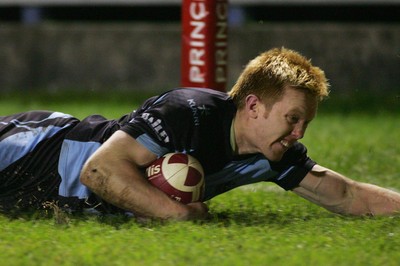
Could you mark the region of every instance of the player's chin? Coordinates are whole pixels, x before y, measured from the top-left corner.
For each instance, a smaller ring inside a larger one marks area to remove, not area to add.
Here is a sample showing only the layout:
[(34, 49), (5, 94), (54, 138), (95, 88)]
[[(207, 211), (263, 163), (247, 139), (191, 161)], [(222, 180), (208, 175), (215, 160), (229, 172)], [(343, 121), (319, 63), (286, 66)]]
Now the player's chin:
[(282, 148), (278, 149), (272, 149), (265, 153), (264, 154), (267, 159), (271, 161), (280, 161), (283, 157), (283, 156), (286, 151), (286, 149), (281, 149)]
[(281, 155), (276, 155), (268, 157), (267, 158), (268, 160), (276, 162), (281, 160), (283, 156), (283, 154)]

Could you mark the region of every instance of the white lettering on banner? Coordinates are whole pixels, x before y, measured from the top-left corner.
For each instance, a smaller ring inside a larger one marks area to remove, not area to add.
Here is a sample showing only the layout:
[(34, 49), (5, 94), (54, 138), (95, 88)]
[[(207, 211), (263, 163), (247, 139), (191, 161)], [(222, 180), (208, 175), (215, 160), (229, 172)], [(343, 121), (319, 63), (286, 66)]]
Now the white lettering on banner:
[(216, 28), (217, 26), (216, 33), (216, 46), (217, 48), (215, 52), (215, 66), (216, 64), (215, 73), (215, 82), (220, 83), (226, 82), (226, 77), (227, 55), (227, 17), (228, 9), (226, 1), (225, 3), (217, 3), (216, 10), (217, 23)]
[(204, 49), (192, 49), (194, 48), (190, 49), (189, 58), (191, 64), (194, 65), (204, 65), (205, 63), (203, 59), (202, 60), (202, 55), (203, 57), (205, 53)]
[(193, 47), (204, 47), (205, 45), (206, 44), (202, 41), (190, 41), (190, 46)]
[(199, 83), (204, 82), (205, 75), (201, 71), (200, 67), (192, 66), (191, 65), (189, 72), (189, 77), (191, 82), (194, 82)]
[(190, 34), (191, 42), (190, 40), (189, 61), (190, 66), (189, 73), (189, 78), (190, 82), (201, 83), (205, 81), (205, 75), (199, 66), (205, 65), (205, 37), (204, 30), (206, 25), (204, 20), (208, 14), (205, 3), (203, 2), (191, 2), (189, 9), (190, 19), (191, 17), (190, 25), (194, 27)]
[(191, 3), (190, 8), (190, 13), (191, 17), (195, 20), (201, 20), (205, 18), (208, 14), (204, 1), (205, 0), (199, 0), (201, 1)]
[(190, 25), (194, 27), (190, 34), (190, 37), (194, 39), (204, 39), (205, 37), (204, 33), (200, 32), (205, 29), (205, 22), (201, 21), (192, 21), (191, 20)]
[(217, 31), (216, 38), (226, 40), (227, 36), (227, 21), (226, 23), (227, 17), (227, 8), (228, 8), (226, 3), (218, 3), (217, 6), (216, 13), (218, 21), (217, 26)]

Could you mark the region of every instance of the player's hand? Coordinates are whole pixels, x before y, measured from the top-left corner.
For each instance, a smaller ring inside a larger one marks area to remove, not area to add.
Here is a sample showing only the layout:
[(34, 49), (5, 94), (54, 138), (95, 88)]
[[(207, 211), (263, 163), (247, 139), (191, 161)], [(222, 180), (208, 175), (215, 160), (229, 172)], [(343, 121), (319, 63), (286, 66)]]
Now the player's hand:
[(208, 211), (209, 211), (208, 207), (205, 203), (201, 202), (194, 202), (186, 205), (188, 208), (189, 212), (186, 218), (188, 220), (194, 220), (203, 219), (207, 219), (209, 216), (210, 215)]
[[(208, 207), (205, 203), (201, 202), (196, 202), (192, 203), (186, 204), (179, 203), (177, 203), (185, 209), (184, 215), (182, 212), (180, 216), (172, 216), (166, 219), (167, 220), (179, 220), (183, 221), (188, 220), (202, 220), (206, 219), (210, 217), (210, 215), (208, 211)], [(138, 223), (147, 223), (157, 218), (144, 216), (143, 215), (135, 214), (135, 217)]]

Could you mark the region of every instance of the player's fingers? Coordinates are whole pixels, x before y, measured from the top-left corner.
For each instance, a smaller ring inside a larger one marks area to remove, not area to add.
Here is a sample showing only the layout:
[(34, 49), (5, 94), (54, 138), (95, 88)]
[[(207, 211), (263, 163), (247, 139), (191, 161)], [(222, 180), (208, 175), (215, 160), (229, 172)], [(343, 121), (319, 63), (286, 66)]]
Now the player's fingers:
[(209, 215), (208, 210), (209, 210), (207, 205), (205, 203), (201, 202), (195, 202), (187, 204), (189, 205), (187, 206), (190, 207), (191, 211), (191, 219), (206, 219)]
[(208, 207), (205, 203), (201, 202), (192, 202), (194, 203), (189, 203), (188, 205), (199, 210), (206, 212), (208, 212)]

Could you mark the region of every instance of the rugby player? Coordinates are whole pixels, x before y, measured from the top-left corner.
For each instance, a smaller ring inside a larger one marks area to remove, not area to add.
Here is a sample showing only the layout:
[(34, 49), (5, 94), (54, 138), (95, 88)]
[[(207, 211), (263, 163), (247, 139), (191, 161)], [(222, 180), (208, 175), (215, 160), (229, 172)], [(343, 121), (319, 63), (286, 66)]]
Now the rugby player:
[[(319, 102), (329, 94), (329, 85), (323, 71), (297, 52), (283, 48), (276, 48), (265, 52), (250, 61), (228, 94), (208, 89), (178, 88), (148, 99), (135, 111), (115, 120), (110, 120), (98, 115), (89, 116), (81, 121), (67, 114), (45, 111), (34, 111), (0, 117), (0, 206), (3, 211), (41, 208), (43, 203), (50, 201), (73, 210), (95, 209), (101, 212), (129, 212), (141, 217), (182, 220), (206, 218), (208, 210), (204, 202), (220, 194), (242, 185), (258, 182), (273, 182), (284, 189), (289, 190), (335, 213), (354, 215), (392, 215), (400, 210), (400, 194), (378, 186), (354, 181), (319, 164), (308, 157), (306, 148), (299, 141), (304, 135), (309, 124), (315, 117)], [(201, 162), (205, 172), (205, 193), (202, 201), (185, 205), (171, 199), (148, 182), (144, 176), (144, 169), (160, 156), (172, 152), (181, 152), (191, 154)]]

